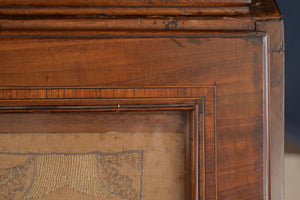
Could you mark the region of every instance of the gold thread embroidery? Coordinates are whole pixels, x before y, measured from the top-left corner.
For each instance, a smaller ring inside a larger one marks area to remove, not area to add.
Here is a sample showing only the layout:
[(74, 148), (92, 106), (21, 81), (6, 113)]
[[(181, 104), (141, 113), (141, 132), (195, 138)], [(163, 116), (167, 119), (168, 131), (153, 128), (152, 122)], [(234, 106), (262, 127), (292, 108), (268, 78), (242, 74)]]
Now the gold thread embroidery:
[(106, 190), (102, 184), (98, 176), (97, 162), (96, 155), (91, 154), (89, 155), (50, 155), (38, 156), (36, 162), (36, 166), (35, 175), (31, 186), (24, 196), (25, 200), (35, 199), (39, 199), (63, 187), (68, 186), (80, 192), (89, 196), (104, 198), (112, 197), (114, 195), (107, 190)]
[(128, 154), (110, 155), (102, 156), (104, 155), (99, 155), (99, 157), (100, 159), (105, 161), (110, 164), (112, 164), (118, 166), (122, 166), (126, 164), (127, 163), (133, 167), (134, 168), (140, 170), (142, 169), (142, 166), (143, 154), (139, 152), (135, 152)]
[(107, 174), (108, 185), (112, 186), (112, 192), (122, 197), (123, 198), (131, 200), (139, 200), (137, 192), (132, 186), (132, 182), (133, 182), (129, 177), (118, 173), (118, 170), (109, 166), (106, 162), (102, 160), (98, 161), (100, 162), (104, 170)]
[(5, 181), (5, 183), (0, 185), (0, 199), (3, 200), (8, 200), (13, 199), (17, 191), (22, 191), (24, 188), (26, 179), (26, 175), (28, 170), (34, 159), (33, 157), (27, 160), (23, 163), (12, 168), (4, 169), (0, 169), (0, 182)]
[[(5, 169), (0, 169), (0, 200), (12, 200), (18, 191), (23, 192), (23, 200), (41, 199), (48, 195), (65, 187), (69, 187), (88, 196), (95, 197), (102, 199), (109, 198), (115, 196), (119, 196), (124, 199), (131, 200), (142, 200), (143, 159), (144, 151), (130, 151), (113, 154), (103, 153), (71, 154), (58, 153), (40, 154), (20, 154), (33, 156), (23, 163), (14, 167)], [(133, 180), (128, 175), (119, 173), (118, 168), (122, 168), (127, 163), (132, 169), (137, 170), (141, 177), (140, 194), (133, 185)], [(27, 173), (31, 165), (34, 167), (33, 172), (33, 176), (30, 180), (30, 185), (25, 187)]]

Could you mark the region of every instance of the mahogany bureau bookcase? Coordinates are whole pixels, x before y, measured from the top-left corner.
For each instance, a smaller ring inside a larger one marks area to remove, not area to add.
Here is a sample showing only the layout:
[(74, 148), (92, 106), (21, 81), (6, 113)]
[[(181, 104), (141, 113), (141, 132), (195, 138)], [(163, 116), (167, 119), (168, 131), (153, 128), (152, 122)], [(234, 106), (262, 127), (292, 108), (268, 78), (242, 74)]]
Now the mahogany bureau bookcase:
[(283, 111), (284, 58), (283, 23), (274, 0), (28, 0), (0, 0), (0, 200), (7, 200), (152, 200), (283, 200)]

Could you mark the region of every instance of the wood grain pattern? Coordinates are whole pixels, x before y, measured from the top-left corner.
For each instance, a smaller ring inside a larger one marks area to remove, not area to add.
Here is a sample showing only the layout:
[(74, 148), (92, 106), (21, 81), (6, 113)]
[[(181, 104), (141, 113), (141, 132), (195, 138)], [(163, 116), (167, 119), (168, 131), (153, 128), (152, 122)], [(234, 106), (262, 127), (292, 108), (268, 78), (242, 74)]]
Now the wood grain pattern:
[(75, 30), (138, 30), (211, 30), (234, 30), (238, 31), (245, 30), (255, 30), (255, 21), (250, 19), (239, 19), (231, 18), (221, 19), (217, 18), (211, 19), (206, 19), (199, 17), (184, 18), (180, 17), (158, 18), (148, 18), (142, 17), (140, 18), (132, 18), (110, 19), (42, 19), (28, 20), (6, 19), (0, 19), (0, 25), (2, 30)]
[[(87, 132), (94, 133), (114, 131), (115, 132), (129, 132), (136, 133), (140, 132), (155, 133), (155, 127), (160, 127), (161, 132), (170, 132), (179, 133), (185, 131), (184, 120), (184, 111), (143, 111), (136, 114), (133, 112), (122, 112), (118, 113), (110, 112), (102, 112), (97, 111), (91, 112), (86, 111), (77, 113), (71, 112), (67, 113), (63, 111), (52, 114), (35, 111), (35, 113), (27, 113), (23, 114), (15, 113), (10, 113), (2, 114), (0, 119), (1, 123), (1, 133), (8, 133), (12, 132), (17, 133), (39, 133), (43, 130), (47, 130), (48, 133), (55, 133), (59, 132), (68, 133), (78, 133)], [(13, 126), (5, 126), (3, 125), (13, 123), (16, 122)], [(121, 121), (122, 123), (115, 124), (114, 121)], [(139, 122), (139, 126), (135, 126), (137, 120)], [(37, 125), (32, 126), (33, 123)]]
[[(124, 7), (124, 2), (120, 0), (116, 8), (111, 8), (111, 1), (100, 1), (108, 7), (99, 8), (98, 1), (72, 1), (73, 8), (67, 1), (1, 1), (0, 34), (0, 132), (21, 132), (25, 130), (37, 133), (43, 128), (56, 133), (60, 131), (71, 132), (90, 130), (94, 131), (109, 130), (136, 132), (135, 125), (138, 120), (141, 130), (152, 132), (157, 123), (165, 131), (175, 130), (188, 133), (193, 132), (194, 141), (185, 144), (195, 152), (186, 152), (186, 163), (193, 163), (188, 167), (186, 199), (214, 200), (251, 199), (263, 200), (268, 199), (283, 200), (283, 82), (283, 64), (284, 50), (282, 26), (279, 10), (273, 0), (254, 0), (248, 5), (249, 1), (157, 1), (126, 1), (125, 3), (140, 3), (138, 7)], [(121, 14), (138, 16), (115, 16)], [(197, 163), (198, 171), (192, 167)], [(115, 120), (123, 121), (116, 125)], [(72, 126), (73, 121), (79, 122)]]
[[(57, 109), (57, 112), (64, 112), (60, 114), (55, 113), (51, 115), (40, 113), (48, 110), (41, 107), (35, 109), (34, 114), (23, 114), (7, 113), (0, 116), (0, 124), (13, 124), (18, 121), (15, 125), (9, 126), (11, 130), (3, 129), (4, 133), (24, 133), (24, 131), (28, 133), (40, 133), (42, 129), (49, 133), (53, 133), (62, 132), (66, 133), (83, 132), (101, 132), (106, 131), (129, 132), (141, 134), (143, 132), (154, 134), (159, 130), (168, 132), (185, 132), (192, 129), (187, 134), (187, 143), (193, 142), (190, 146), (191, 150), (186, 150), (186, 154), (189, 155), (187, 164), (192, 166), (188, 172), (192, 174), (186, 177), (187, 188), (186, 191), (189, 198), (197, 199), (198, 194), (198, 154), (204, 154), (204, 146), (201, 148), (197, 147), (199, 142), (198, 133), (199, 129), (193, 127), (198, 125), (198, 117), (201, 108), (203, 109), (202, 105), (198, 106), (204, 97), (207, 99), (205, 105), (211, 104), (214, 100), (209, 91), (215, 89), (213, 87), (145, 87), (143, 88), (71, 88), (61, 89), (66, 94), (72, 95), (81, 93), (94, 95), (101, 94), (101, 99), (98, 95), (86, 98), (98, 98), (103, 100), (112, 98), (116, 101), (125, 99), (128, 104), (128, 99), (139, 99), (139, 104), (146, 99), (157, 98), (159, 103), (166, 102), (171, 103), (170, 99), (182, 99), (181, 101), (186, 103), (185, 97), (189, 101), (189, 99), (197, 99), (195, 106), (181, 104), (181, 106), (169, 105), (157, 106), (156, 109), (164, 111), (167, 107), (168, 112), (150, 112), (146, 109), (155, 107), (153, 104), (146, 107), (143, 105), (129, 105), (127, 110), (134, 109), (129, 113), (123, 112), (122, 114), (112, 113), (108, 114), (103, 112), (108, 110), (99, 108), (96, 113), (87, 113), (89, 111), (81, 107), (77, 109), (83, 109), (86, 113), (76, 114), (74, 114), (74, 107), (52, 107), (49, 111)], [(185, 117), (186, 110), (193, 111), (190, 120), (196, 122), (188, 129), (190, 121), (182, 120), (182, 116)], [(207, 133), (212, 140), (212, 144), (205, 142), (211, 148), (215, 148), (214, 143), (214, 127), (210, 130), (208, 129)], [(207, 163), (212, 167), (216, 161), (214, 157), (207, 157), (207, 161), (201, 160), (201, 163)], [(119, 105), (111, 108), (111, 112), (119, 112), (127, 106)], [(42, 91), (42, 88), (37, 89), (23, 89), (23, 97), (35, 90)], [(16, 89), (2, 89), (2, 91), (11, 91), (5, 94), (14, 93), (18, 93)], [(214, 124), (214, 118), (207, 118), (207, 122)], [(180, 110), (185, 107), (185, 112), (169, 112), (174, 110)], [(208, 108), (205, 113), (216, 112), (212, 109)], [(107, 102), (111, 105), (111, 100), (101, 103), (107, 106)], [(143, 113), (137, 113), (132, 111), (141, 111), (146, 108)], [(208, 180), (214, 181), (213, 176), (209, 176)], [(121, 122), (116, 127), (115, 122), (120, 120)], [(72, 125), (75, 121), (79, 121), (76, 126)], [(79, 96), (75, 95), (74, 98), (82, 99)], [(20, 110), (29, 111), (22, 108), (15, 108)], [(205, 181), (203, 175), (200, 180)], [(32, 126), (33, 122), (38, 126)], [(51, 99), (51, 96), (44, 97)], [(26, 103), (25, 98), (22, 104)], [(43, 119), (47, 123), (46, 127)], [(205, 126), (209, 128), (211, 124)], [(213, 175), (216, 170), (212, 170)], [(201, 186), (205, 183), (199, 183)], [(16, 99), (14, 97), (9, 100)], [(31, 101), (31, 98), (26, 99)], [(96, 122), (93, 125), (92, 121)], [(69, 112), (69, 114), (64, 113)]]
[[(264, 34), (256, 33), (252, 34), (242, 33), (216, 35), (207, 33), (201, 34), (191, 32), (187, 34), (173, 32), (157, 35), (156, 39), (150, 31), (148, 39), (146, 32), (142, 38), (140, 34), (126, 38), (126, 32), (109, 34), (110, 39), (100, 39), (96, 37), (62, 39), (58, 38), (34, 38), (28, 33), (29, 38), (23, 38), (17, 35), (12, 38), (2, 38), (2, 52), (6, 52), (1, 60), (3, 68), (1, 78), (1, 85), (11, 92), (5, 92), (4, 96), (28, 99), (22, 103), (30, 102), (30, 95), (39, 95), (33, 99), (36, 105), (40, 104), (47, 97), (45, 92), (48, 88), (54, 91), (49, 97), (59, 97), (60, 91), (65, 87), (71, 87), (66, 94), (77, 98), (99, 96), (93, 89), (96, 85), (109, 87), (113, 85), (117, 89), (102, 93), (111, 98), (124, 97), (160, 97), (168, 95), (172, 97), (193, 96), (188, 94), (200, 95), (195, 88), (175, 90), (171, 88), (144, 91), (141, 87), (150, 86), (166, 87), (171, 85), (178, 86), (191, 85), (213, 86), (216, 90), (207, 89), (205, 96), (205, 178), (198, 178), (205, 181), (205, 189), (199, 189), (200, 195), (208, 199), (230, 199), (234, 198), (243, 199), (250, 197), (254, 199), (264, 199), (266, 182), (264, 178), (266, 163), (263, 153), (266, 149), (264, 142), (265, 135), (264, 104), (264, 69), (268, 69), (263, 60)], [(129, 86), (138, 89), (124, 90), (117, 88)], [(77, 94), (76, 87), (88, 87)], [(12, 87), (25, 87), (25, 92)], [(18, 57), (18, 62), (8, 59)], [(88, 103), (88, 98), (81, 100)], [(19, 74), (13, 73), (19, 70)], [(114, 55), (118, 55), (116, 60)], [(213, 99), (217, 100), (215, 104)]]
[(228, 7), (190, 7), (165, 7), (161, 6), (149, 7), (144, 6), (134, 7), (136, 6), (128, 7), (103, 6), (95, 7), (96, 6), (83, 8), (81, 7), (59, 7), (61, 6), (53, 7), (46, 7), (42, 6), (38, 7), (29, 7), (25, 6), (23, 7), (0, 7), (0, 15), (7, 16), (15, 16), (19, 15), (26, 16), (55, 16), (59, 15), (64, 16), (77, 16), (84, 15), (89, 16), (102, 15), (113, 15), (122, 16), (139, 15), (143, 16), (148, 15), (157, 15), (168, 16), (179, 15), (188, 16), (211, 15), (234, 15), (245, 14), (249, 12), (249, 8), (244, 6), (232, 7), (234, 6)]
[[(76, 1), (49, 1), (2, 1), (0, 8), (1, 18), (20, 18), (37, 16), (36, 18), (46, 17), (47, 18), (67, 17), (86, 18), (91, 18), (116, 17), (115, 15), (122, 17), (121, 14), (126, 15), (141, 15), (139, 16), (151, 15), (158, 16), (156, 15), (168, 16), (173, 15), (182, 16), (195, 15), (193, 16), (220, 15), (237, 15), (237, 17), (244, 17), (266, 19), (274, 18), (272, 19), (280, 18), (280, 13), (274, 0), (254, 0), (248, 5), (244, 5), (251, 2), (247, 2), (236, 4), (227, 2), (225, 3), (217, 3), (212, 1), (208, 1), (197, 4), (201, 1), (195, 4), (196, 1), (181, 1), (186, 3), (184, 4), (167, 5), (169, 1), (161, 1), (162, 4), (154, 5), (125, 6), (121, 5), (108, 6), (98, 5), (99, 1), (96, 2), (92, 1), (81, 1), (76, 3)], [(79, 4), (82, 3), (86, 3), (86, 5)]]
[(280, 19), (281, 17), (281, 15), (276, 3), (276, 1), (272, 0), (253, 0), (251, 5), (250, 8), (249, 17), (253, 17), (259, 19), (266, 19), (264, 20), (273, 19)]
[(269, 33), (270, 37), (270, 121), (270, 133), (271, 137), (270, 142), (270, 169), (271, 189), (270, 193), (272, 200), (280, 200), (284, 199), (284, 182), (281, 180), (284, 180), (284, 123), (284, 66), (284, 35), (283, 20), (270, 20), (268, 21), (257, 21), (257, 29), (261, 31), (265, 31)]
[(40, 0), (29, 0), (25, 1), (19, 0), (0, 0), (0, 4), (5, 6), (10, 5), (21, 5), (25, 6), (32, 5), (38, 6), (42, 5), (51, 6), (88, 6), (86, 5), (95, 6), (95, 5), (102, 6), (194, 6), (225, 5), (243, 5), (251, 3), (251, 0), (170, 0), (166, 1), (160, 0), (116, 0), (112, 1), (108, 0), (74, 0), (70, 1), (66, 0), (54, 0), (50, 1)]
[[(3, 52), (1, 56), (2, 75), (0, 81), (2, 87), (7, 86), (30, 86), (73, 87), (77, 86), (84, 87), (92, 87), (96, 85), (107, 86), (111, 84), (118, 86), (136, 86), (141, 81), (145, 83), (141, 85), (160, 85), (159, 81), (166, 82), (161, 85), (169, 85), (173, 83), (177, 85), (187, 85), (192, 78), (197, 74), (192, 74), (194, 70), (202, 68), (211, 71), (207, 66), (211, 66), (215, 63), (214, 58), (221, 53), (220, 63), (223, 59), (231, 60), (230, 56), (233, 51), (238, 52), (231, 45), (233, 44), (246, 46), (256, 42), (256, 38), (261, 37), (253, 34), (248, 34), (254, 38), (253, 42), (237, 37), (243, 37), (243, 34), (223, 34), (219, 39), (217, 35), (190, 32), (186, 34), (178, 33), (178, 35), (167, 33), (154, 35), (150, 32), (148, 37), (145, 33), (139, 33), (142, 35), (129, 35), (125, 32), (123, 33), (107, 33), (96, 35), (93, 31), (91, 36), (80, 35), (78, 39), (63, 39), (70, 37), (66, 35), (60, 39), (50, 39), (44, 38), (39, 31), (39, 39), (29, 33), (28, 37), (34, 37), (26, 39), (29, 43), (24, 42), (23, 35), (19, 36), (14, 36), (19, 38), (2, 40), (2, 44), (0, 48)], [(204, 80), (207, 80), (207, 84), (203, 84), (193, 83), (193, 85), (214, 85), (215, 78), (211, 75), (204, 75), (200, 69), (197, 75)], [(246, 57), (249, 55), (240, 53), (240, 59), (245, 59), (245, 64), (250, 64)], [(97, 39), (97, 37), (117, 37), (113, 40), (109, 39)], [(180, 80), (174, 75), (181, 72), (182, 76)], [(160, 66), (152, 64), (156, 60), (160, 60)], [(8, 58), (12, 59), (18, 57), (19, 62), (14, 62)], [(161, 80), (164, 75), (169, 75), (170, 78)], [(225, 50), (221, 52), (220, 46), (224, 46)], [(15, 70), (23, 73), (25, 74), (15, 74)], [(121, 74), (121, 76), (115, 76), (114, 72)], [(207, 45), (212, 47), (208, 49), (203, 47)], [(56, 60), (61, 60), (53, 65), (52, 63)], [(118, 55), (118, 59), (114, 59), (114, 55)], [(175, 64), (180, 61), (177, 59), (181, 59), (181, 64)], [(21, 63), (30, 63), (30, 65), (24, 65)], [(217, 67), (224, 65), (221, 62)], [(138, 67), (143, 63), (143, 68)], [(52, 35), (53, 38), (57, 37), (57, 35)], [(1, 34), (6, 34), (5, 30)], [(118, 45), (118, 49), (113, 47)], [(85, 63), (85, 59), (90, 61)], [(222, 37), (228, 37), (226, 40)], [(173, 59), (175, 56), (177, 60)], [(137, 73), (130, 73), (133, 71)]]

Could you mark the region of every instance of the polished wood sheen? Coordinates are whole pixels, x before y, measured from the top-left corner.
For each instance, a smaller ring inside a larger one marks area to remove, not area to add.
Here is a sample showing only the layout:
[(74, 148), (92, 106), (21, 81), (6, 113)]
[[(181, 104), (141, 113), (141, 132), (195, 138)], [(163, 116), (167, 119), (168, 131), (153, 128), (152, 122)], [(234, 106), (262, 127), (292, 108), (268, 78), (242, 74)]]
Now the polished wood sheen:
[(166, 1), (160, 0), (112, 0), (114, 1), (106, 0), (71, 0), (73, 1), (67, 0), (54, 0), (50, 1), (42, 0), (29, 0), (25, 1), (19, 0), (0, 0), (1, 5), (20, 5), (49, 6), (197, 6), (220, 5), (241, 5), (250, 4), (252, 0), (170, 0)]
[[(101, 150), (94, 141), (98, 138), (107, 153), (115, 153), (136, 150), (146, 159), (145, 169), (149, 169), (150, 158), (159, 157), (169, 158), (169, 162), (153, 161), (156, 165), (146, 172), (143, 186), (144, 196), (140, 192), (138, 200), (160, 199), (159, 192), (162, 199), (199, 200), (283, 200), (283, 156), (284, 108), (283, 104), (284, 86), (284, 42), (283, 23), (275, 2), (271, 0), (235, 1), (157, 1), (15, 1), (0, 1), (0, 136), (10, 141), (2, 144), (0, 167), (20, 162), (20, 158), (6, 157), (13, 151), (24, 152), (42, 159), (41, 152), (60, 157), (60, 153), (74, 153), (96, 152), (98, 157)], [(47, 137), (52, 141), (74, 141), (78, 148), (70, 146), (44, 146)], [(159, 173), (168, 171), (165, 191), (158, 183)], [(27, 137), (33, 139), (22, 144), (18, 138)], [(64, 189), (60, 196), (68, 200), (68, 191)], [(41, 145), (30, 146), (34, 140), (41, 141)], [(170, 196), (167, 191), (177, 191), (178, 195)], [(175, 170), (173, 174), (168, 165), (173, 164)], [(75, 183), (79, 177), (69, 175)], [(55, 199), (58, 192), (46, 198)], [(135, 188), (140, 191), (142, 186), (136, 183)], [(182, 151), (177, 161), (174, 155)], [(142, 174), (135, 175), (141, 181)], [(77, 199), (85, 199), (78, 194)], [(97, 194), (88, 190), (93, 196)]]
[(7, 17), (23, 16), (31, 17), (36, 16), (41, 17), (52, 16), (50, 17), (61, 16), (72, 17), (76, 16), (94, 18), (100, 18), (108, 16), (128, 16), (132, 15), (141, 16), (149, 15), (158, 16), (202, 16), (235, 15), (239, 16), (242, 15), (255, 18), (260, 18), (264, 17), (269, 18), (280, 18), (280, 14), (277, 8), (276, 3), (272, 0), (234, 0), (230, 1), (226, 0), (214, 1), (210, 0), (200, 1), (152, 1), (156, 3), (152, 5), (149, 1), (120, 1), (116, 3), (113, 1), (84, 1), (80, 0), (76, 1), (45, 1), (41, 0), (37, 1), (25, 1), (21, 0), (11, 1), (2, 0), (0, 6), (0, 16), (3, 15)]
[(54, 1), (35, 0), (25, 1), (15, 0), (11, 1), (3, 0), (0, 3), (0, 14), (5, 15), (27, 15), (31, 16), (38, 15), (197, 15), (201, 14), (208, 15), (225, 15), (223, 14), (231, 15), (244, 14), (249, 12), (249, 6), (252, 0), (176, 0), (167, 1), (155, 0), (119, 0), (115, 1), (105, 0), (90, 0), (86, 1), (80, 0), (69, 1), (69, 0)]

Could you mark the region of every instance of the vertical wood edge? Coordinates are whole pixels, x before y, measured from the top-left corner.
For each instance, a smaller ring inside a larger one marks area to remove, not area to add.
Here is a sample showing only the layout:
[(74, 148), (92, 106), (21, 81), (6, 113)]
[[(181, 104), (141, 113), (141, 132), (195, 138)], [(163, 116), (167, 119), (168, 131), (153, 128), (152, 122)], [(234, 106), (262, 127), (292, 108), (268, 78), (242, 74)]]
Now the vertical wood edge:
[(264, 191), (265, 192), (264, 197), (265, 200), (270, 200), (270, 183), (271, 179), (270, 174), (270, 87), (269, 89), (270, 83), (270, 39), (268, 34), (267, 33), (263, 39), (263, 62), (264, 86), (264, 104), (263, 102), (264, 108), (264, 119), (263, 123), (264, 135), (264, 183), (265, 181), (264, 188), (265, 186)]
[(199, 118), (200, 108), (198, 104), (196, 104), (193, 113), (193, 132), (192, 130), (193, 138), (193, 142), (192, 147), (193, 145), (192, 151), (193, 149), (192, 160), (193, 160), (192, 163), (193, 163), (192, 168), (193, 166), (192, 175), (192, 188), (193, 186), (192, 199), (195, 200), (199, 200), (199, 170), (199, 165), (198, 167), (199, 159), (199, 122), (200, 124)]
[(269, 199), (274, 200), (284, 200), (284, 35), (283, 22), (282, 18), (277, 20), (262, 20), (256, 22), (256, 27), (257, 31), (262, 31), (268, 33), (270, 42), (270, 47), (269, 51), (270, 63), (269, 92), (269, 109), (270, 138), (269, 143), (270, 149), (270, 183), (269, 188), (270, 190)]

